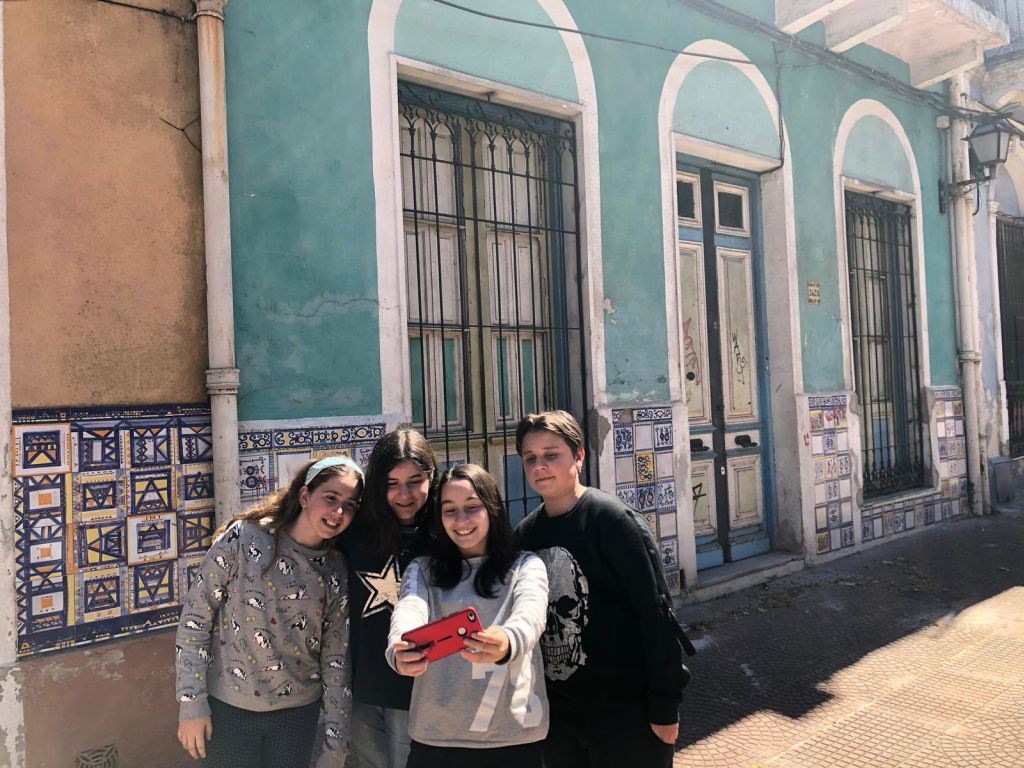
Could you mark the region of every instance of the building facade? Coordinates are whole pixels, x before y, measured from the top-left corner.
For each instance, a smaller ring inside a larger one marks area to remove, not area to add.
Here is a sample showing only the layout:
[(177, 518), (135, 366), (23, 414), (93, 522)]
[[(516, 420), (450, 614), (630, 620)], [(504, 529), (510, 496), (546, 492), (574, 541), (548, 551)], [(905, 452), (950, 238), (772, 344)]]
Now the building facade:
[[(4, 620), (9, 637), (0, 654), (1, 764), (57, 765), (114, 744), (124, 764), (175, 765), (172, 623), (216, 522), (283, 485), (306, 459), (342, 451), (364, 463), (376, 438), (400, 422), (425, 430), (444, 462), (478, 461), (498, 477), (516, 521), (535, 504), (514, 449), (514, 426), (523, 413), (555, 407), (572, 411), (586, 427), (588, 481), (620, 496), (648, 517), (674, 592), (691, 601), (846, 554), (991, 505), (1013, 493), (1015, 341), (1004, 336), (1016, 290), (1002, 277), (1017, 256), (1024, 174), (1020, 143), (975, 200), (941, 187), (971, 172), (959, 135), (1022, 100), (1016, 4), (1004, 0), (836, 1), (352, 0), (348, 3), (199, 1), (195, 7), (135, 9), (67, 1), (4, 7), (5, 237), (10, 352), (0, 408), (12, 458), (0, 494)], [(29, 44), (57, 28), (59, 45)], [(101, 54), (129, 37), (140, 47)]]

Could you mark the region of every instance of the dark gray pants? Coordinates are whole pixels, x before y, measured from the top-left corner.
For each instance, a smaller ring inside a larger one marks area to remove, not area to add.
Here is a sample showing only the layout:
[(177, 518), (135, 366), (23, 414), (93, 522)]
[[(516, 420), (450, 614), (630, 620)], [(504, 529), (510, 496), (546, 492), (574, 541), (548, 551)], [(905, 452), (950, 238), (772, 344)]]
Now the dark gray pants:
[(320, 708), (320, 700), (305, 705), (268, 712), (258, 712), (240, 709), (209, 696), (213, 733), (206, 747), (207, 756), (203, 764), (204, 768), (309, 768)]

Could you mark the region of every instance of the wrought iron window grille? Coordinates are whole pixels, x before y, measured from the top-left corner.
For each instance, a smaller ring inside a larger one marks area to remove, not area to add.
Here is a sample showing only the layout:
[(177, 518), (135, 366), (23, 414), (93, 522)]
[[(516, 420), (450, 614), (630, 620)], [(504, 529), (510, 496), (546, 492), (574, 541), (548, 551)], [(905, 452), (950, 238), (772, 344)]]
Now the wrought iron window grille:
[(856, 393), (861, 406), (861, 432), (864, 497), (877, 497), (925, 485), (925, 465), (918, 345), (917, 309), (911, 207), (849, 190), (845, 195), (848, 275), (851, 317), (851, 334)]
[(414, 425), (428, 435), (445, 464), (474, 460), (504, 481), (506, 498), (514, 519), (533, 505), (514, 446), (514, 429), (525, 413), (560, 407), (573, 413), (586, 429), (587, 359), (583, 315), (583, 280), (575, 126), (567, 121), (492, 102), (486, 102), (403, 81), (398, 83), (412, 417)]

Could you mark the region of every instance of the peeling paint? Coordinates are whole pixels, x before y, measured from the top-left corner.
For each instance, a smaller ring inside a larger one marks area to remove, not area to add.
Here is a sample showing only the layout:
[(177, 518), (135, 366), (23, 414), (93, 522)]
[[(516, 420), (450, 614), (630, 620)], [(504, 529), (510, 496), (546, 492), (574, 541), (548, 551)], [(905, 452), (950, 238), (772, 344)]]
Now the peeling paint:
[(598, 412), (594, 412), (592, 419), (594, 430), (597, 434), (596, 440), (597, 452), (599, 458), (603, 453), (604, 448), (608, 444), (607, 437), (612, 428), (611, 422), (605, 417)]
[(617, 311), (614, 306), (611, 299), (606, 297), (603, 302), (602, 306), (609, 323), (614, 326), (618, 323), (617, 319), (613, 317)]
[[(113, 680), (125, 679), (117, 668), (125, 664), (125, 655), (121, 649), (114, 647), (100, 650), (91, 649), (84, 652), (84, 656), (89, 659), (88, 670), (90, 675)], [(42, 667), (44, 674), (48, 681), (57, 683), (80, 676), (84, 667), (79, 663), (64, 663), (57, 657)]]
[(0, 766), (18, 768), (24, 767), (25, 739), (22, 700), (22, 673), (19, 667), (8, 667), (0, 670)]

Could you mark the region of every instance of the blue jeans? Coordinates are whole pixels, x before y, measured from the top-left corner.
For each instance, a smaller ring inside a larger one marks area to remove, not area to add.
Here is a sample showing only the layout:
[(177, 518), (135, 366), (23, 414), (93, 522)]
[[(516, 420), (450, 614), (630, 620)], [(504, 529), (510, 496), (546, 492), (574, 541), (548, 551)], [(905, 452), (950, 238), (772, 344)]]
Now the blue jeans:
[(350, 737), (352, 753), (357, 756), (359, 768), (405, 768), (410, 750), (409, 721), (409, 711), (364, 704), (354, 700), (350, 724)]

